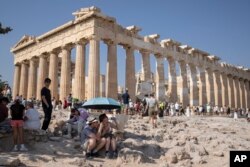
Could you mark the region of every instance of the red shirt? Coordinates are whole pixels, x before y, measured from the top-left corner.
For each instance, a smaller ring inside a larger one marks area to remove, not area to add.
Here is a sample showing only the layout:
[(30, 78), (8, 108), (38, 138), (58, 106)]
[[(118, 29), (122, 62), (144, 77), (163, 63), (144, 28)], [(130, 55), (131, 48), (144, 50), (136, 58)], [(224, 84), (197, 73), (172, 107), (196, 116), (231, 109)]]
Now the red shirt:
[(1, 104), (0, 105), (0, 122), (4, 121), (8, 116), (8, 109), (5, 105)]

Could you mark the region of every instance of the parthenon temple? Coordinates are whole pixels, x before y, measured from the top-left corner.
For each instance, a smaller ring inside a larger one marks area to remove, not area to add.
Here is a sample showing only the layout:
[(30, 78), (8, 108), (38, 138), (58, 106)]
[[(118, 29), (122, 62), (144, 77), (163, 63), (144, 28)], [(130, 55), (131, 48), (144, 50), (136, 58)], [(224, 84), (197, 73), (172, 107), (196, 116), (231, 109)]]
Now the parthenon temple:
[[(52, 81), (50, 88), (52, 96), (62, 100), (71, 92), (73, 97), (82, 100), (100, 96), (101, 88), (100, 63), (106, 63), (105, 90), (105, 96), (117, 99), (118, 87), (118, 79), (117, 46), (122, 46), (126, 53), (125, 66), (125, 87), (128, 88), (132, 100), (135, 100), (136, 92), (135, 51), (139, 52), (141, 56), (142, 72), (142, 81), (147, 81), (151, 80), (151, 69), (150, 56), (154, 56), (156, 61), (155, 88), (155, 95), (158, 100), (164, 100), (168, 96), (170, 102), (176, 102), (177, 100), (185, 106), (188, 105), (193, 106), (211, 103), (215, 105), (246, 108), (250, 108), (250, 69), (221, 62), (220, 58), (203, 51), (170, 39), (166, 39), (159, 41), (160, 36), (156, 34), (145, 36), (138, 35), (142, 28), (135, 26), (123, 27), (117, 23), (115, 18), (104, 15), (98, 7), (91, 7), (87, 8), (82, 8), (73, 13), (74, 19), (48, 32), (36, 37), (26, 35), (10, 50), (14, 55), (14, 63), (15, 67), (14, 74), (13, 97), (19, 94), (26, 98), (34, 97), (41, 100), (40, 91), (43, 86), (43, 81), (48, 76)], [(104, 42), (107, 47), (107, 62), (100, 62), (100, 42)], [(168, 64), (168, 86), (166, 91), (165, 83), (164, 64), (166, 60)], [(76, 59), (74, 64), (71, 60), (72, 52), (73, 47), (75, 49)], [(180, 75), (177, 83), (177, 78), (176, 65), (179, 65)], [(86, 53), (87, 46), (89, 51), (88, 55)], [(88, 63), (88, 71), (85, 70)], [(88, 61), (86, 62), (86, 56), (88, 56)], [(84, 85), (87, 81), (87, 87)]]

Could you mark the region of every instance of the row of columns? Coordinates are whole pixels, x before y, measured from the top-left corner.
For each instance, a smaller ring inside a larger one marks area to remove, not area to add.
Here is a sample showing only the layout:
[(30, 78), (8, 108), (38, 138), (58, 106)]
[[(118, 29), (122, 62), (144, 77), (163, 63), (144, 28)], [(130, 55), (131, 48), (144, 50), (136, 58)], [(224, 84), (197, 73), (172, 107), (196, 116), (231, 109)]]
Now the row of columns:
[[(249, 81), (244, 82), (244, 80), (209, 69), (198, 67), (199, 74), (197, 78), (197, 66), (188, 63), (190, 74), (188, 78), (187, 65), (186, 61), (179, 61), (180, 71), (180, 82), (177, 84), (180, 90), (179, 97), (180, 102), (185, 106), (189, 104), (192, 106), (203, 105), (207, 103), (212, 103), (219, 106), (246, 107), (250, 107), (249, 86)], [(48, 55), (40, 55), (39, 60), (38, 67), (34, 58), (30, 60), (15, 66), (13, 97), (18, 94), (28, 98), (36, 95), (36, 99), (40, 99), (40, 91), (43, 86), (44, 79), (48, 76), (52, 81), (50, 88), (52, 96), (58, 98), (58, 89), (59, 59), (58, 55), (61, 51), (61, 64), (60, 87), (59, 92), (61, 101), (71, 93), (71, 53), (72, 45), (67, 45), (49, 53), (49, 66), (47, 60)], [(75, 43), (76, 51), (75, 78), (72, 87), (73, 97), (81, 100), (85, 100), (85, 80), (86, 48), (87, 43), (89, 42), (88, 82), (88, 99), (100, 96), (100, 39), (93, 35), (88, 41), (82, 40)], [(106, 97), (117, 98), (117, 45), (114, 41), (108, 40), (104, 40), (108, 48), (106, 82)], [(130, 46), (124, 46), (126, 53), (126, 60), (125, 87), (128, 88), (132, 100), (135, 100), (135, 89), (136, 85), (135, 72), (135, 67), (134, 48)], [(178, 100), (177, 85), (176, 60), (171, 57), (167, 57), (168, 64), (168, 93), (170, 102), (175, 102)], [(156, 61), (156, 96), (158, 100), (164, 100), (165, 95), (164, 58), (160, 55), (155, 55)], [(142, 61), (143, 81), (151, 81), (150, 52), (141, 49)]]

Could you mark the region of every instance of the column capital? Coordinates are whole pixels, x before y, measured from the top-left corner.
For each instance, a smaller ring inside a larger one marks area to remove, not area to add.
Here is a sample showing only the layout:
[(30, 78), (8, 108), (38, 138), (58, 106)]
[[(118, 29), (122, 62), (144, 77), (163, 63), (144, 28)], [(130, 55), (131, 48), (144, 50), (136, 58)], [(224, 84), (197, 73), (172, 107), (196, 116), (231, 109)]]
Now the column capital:
[(152, 53), (148, 50), (142, 49), (138, 51), (142, 54), (150, 54)]
[(20, 63), (22, 64), (29, 65), (29, 60), (24, 60)]
[(71, 44), (66, 44), (62, 46), (61, 45), (61, 50), (65, 50), (69, 51), (73, 48), (73, 44), (69, 43)]
[(160, 54), (154, 54), (155, 58), (158, 59), (165, 58)]
[(124, 44), (123, 47), (125, 50), (132, 49), (134, 50), (135, 48), (133, 46), (126, 44)]
[(60, 53), (61, 49), (60, 51), (60, 48), (54, 48), (56, 49), (52, 49), (49, 53), (50, 54), (56, 54), (56, 55)]
[(82, 38), (82, 39), (75, 41), (75, 45), (86, 45), (88, 43), (88, 39)]
[(21, 62), (17, 62), (13, 65), (16, 66), (20, 66), (21, 64)]
[(85, 38), (88, 40), (93, 40), (100, 41), (102, 39), (98, 36), (93, 34), (94, 35), (91, 35)]
[(118, 43), (114, 40), (110, 39), (104, 39), (103, 42), (108, 45), (116, 45)]

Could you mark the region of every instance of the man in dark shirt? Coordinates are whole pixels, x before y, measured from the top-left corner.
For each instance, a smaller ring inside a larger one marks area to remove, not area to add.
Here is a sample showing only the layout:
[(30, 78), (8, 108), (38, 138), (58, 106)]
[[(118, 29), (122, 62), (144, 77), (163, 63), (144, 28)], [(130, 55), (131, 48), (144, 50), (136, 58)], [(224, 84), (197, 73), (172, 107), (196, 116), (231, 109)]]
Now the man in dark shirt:
[(42, 126), (42, 130), (47, 130), (48, 127), (51, 119), (52, 110), (53, 106), (52, 108), (51, 94), (49, 89), (48, 89), (51, 82), (52, 81), (48, 78), (47, 77), (44, 81), (45, 86), (41, 89), (41, 93), (42, 105), (44, 112), (45, 116), (44, 117), (43, 125)]
[(0, 123), (3, 122), (7, 117), (8, 119), (8, 110), (7, 105), (9, 102), (8, 98), (6, 97), (2, 97), (0, 100)]
[(128, 89), (126, 89), (126, 91), (122, 96), (124, 107), (126, 115), (127, 113), (128, 115), (128, 111), (129, 103), (130, 95), (128, 93)]

